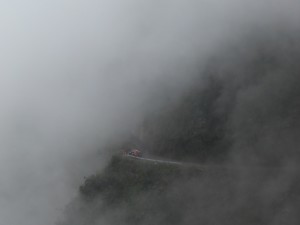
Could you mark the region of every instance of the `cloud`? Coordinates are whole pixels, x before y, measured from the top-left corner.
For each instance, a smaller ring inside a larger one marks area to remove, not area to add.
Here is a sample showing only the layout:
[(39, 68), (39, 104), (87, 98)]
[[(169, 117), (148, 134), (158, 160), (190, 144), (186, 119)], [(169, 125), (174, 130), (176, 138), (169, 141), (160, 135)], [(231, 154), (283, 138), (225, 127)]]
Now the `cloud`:
[(233, 0), (213, 1), (149, 1), (143, 2), (135, 0), (121, 1), (71, 1), (67, 0), (41, 1), (33, 0), (25, 1), (1, 1), (0, 18), (0, 57), (1, 63), (0, 74), (0, 100), (1, 104), (0, 121), (0, 167), (2, 171), (0, 193), (0, 224), (52, 224), (61, 209), (76, 191), (76, 186), (83, 175), (101, 167), (106, 157), (92, 160), (94, 150), (101, 145), (101, 140), (120, 129), (125, 131), (133, 126), (143, 111), (139, 106), (162, 80), (169, 85), (180, 86), (186, 83), (185, 75), (197, 73), (197, 65), (227, 39), (234, 38), (241, 32), (245, 31), (248, 24), (257, 25), (281, 19), (293, 23), (299, 19), (298, 13), (299, 5), (296, 1), (247, 1), (242, 2)]

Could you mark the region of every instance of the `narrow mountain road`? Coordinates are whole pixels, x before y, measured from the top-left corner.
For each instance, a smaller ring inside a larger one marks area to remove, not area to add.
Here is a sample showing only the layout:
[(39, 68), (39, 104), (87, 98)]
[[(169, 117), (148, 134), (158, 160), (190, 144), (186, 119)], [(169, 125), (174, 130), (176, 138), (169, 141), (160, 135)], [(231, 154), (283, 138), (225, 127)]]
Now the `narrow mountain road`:
[(153, 162), (158, 163), (170, 164), (183, 165), (184, 163), (173, 161), (163, 160), (159, 160), (147, 158), (141, 157), (137, 157), (129, 155), (127, 157), (133, 158), (138, 160), (149, 161)]

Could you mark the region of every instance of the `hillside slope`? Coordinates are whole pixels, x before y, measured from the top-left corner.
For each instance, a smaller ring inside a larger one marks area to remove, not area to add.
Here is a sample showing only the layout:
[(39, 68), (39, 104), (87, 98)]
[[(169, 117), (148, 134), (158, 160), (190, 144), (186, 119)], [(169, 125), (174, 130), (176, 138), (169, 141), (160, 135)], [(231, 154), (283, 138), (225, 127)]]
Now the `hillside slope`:
[(193, 83), (175, 103), (166, 101), (164, 107), (153, 111), (145, 116), (144, 122), (138, 128), (134, 138), (127, 141), (128, 146), (137, 147), (141, 146), (145, 153), (159, 157), (197, 163), (219, 163), (217, 167), (206, 166), (204, 171), (197, 167), (186, 167), (142, 161), (136, 161), (114, 157), (106, 169), (99, 174), (87, 178), (80, 188), (79, 196), (67, 207), (65, 221), (60, 225), (93, 225), (104, 224), (113, 225), (117, 224), (132, 225), (190, 225), (209, 224), (278, 225), (286, 224), (295, 225), (300, 224), (300, 184), (299, 180), (300, 144), (299, 136), (300, 132), (300, 30), (286, 27), (282, 29), (272, 29), (250, 32), (238, 42), (230, 43), (208, 60), (205, 68), (199, 69), (199, 76), (193, 78)]
[[(201, 168), (193, 166), (188, 166), (164, 163), (159, 163), (148, 161), (142, 161), (128, 157), (114, 156), (109, 164), (103, 172), (86, 178), (84, 183), (80, 188), (80, 194), (79, 199), (70, 205), (66, 212), (70, 219), (60, 224), (95, 224), (100, 215), (111, 222), (118, 222), (124, 224), (142, 224), (146, 221), (150, 223), (154, 223), (158, 222), (166, 224), (179, 224), (182, 216), (180, 207), (181, 201), (177, 202), (180, 198), (177, 194), (182, 194), (172, 187), (179, 181), (186, 182), (192, 179), (199, 179), (203, 172)], [(111, 213), (116, 210), (120, 212), (116, 217), (111, 217)]]

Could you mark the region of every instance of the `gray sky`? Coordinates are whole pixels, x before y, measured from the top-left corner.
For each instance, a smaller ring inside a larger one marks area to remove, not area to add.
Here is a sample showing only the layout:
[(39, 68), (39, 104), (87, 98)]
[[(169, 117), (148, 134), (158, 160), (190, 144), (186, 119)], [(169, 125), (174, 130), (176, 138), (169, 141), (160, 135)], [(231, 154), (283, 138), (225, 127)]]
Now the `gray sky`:
[(134, 124), (138, 112), (137, 108), (151, 90), (157, 79), (165, 79), (175, 84), (184, 81), (184, 71), (194, 71), (189, 67), (203, 60), (225, 40), (232, 39), (244, 31), (248, 25), (256, 26), (281, 21), (292, 23), (298, 21), (299, 3), (295, 0), (269, 0), (261, 1), (215, 0), (165, 1), (112, 0), (92, 1), (74, 0), (26, 0), (0, 0), (0, 104), (0, 171), (0, 224), (18, 225), (53, 224), (64, 206), (76, 192), (78, 183), (84, 174), (89, 174), (104, 161), (100, 159), (90, 161), (94, 149), (98, 147), (100, 138), (106, 137), (116, 129), (123, 129)]

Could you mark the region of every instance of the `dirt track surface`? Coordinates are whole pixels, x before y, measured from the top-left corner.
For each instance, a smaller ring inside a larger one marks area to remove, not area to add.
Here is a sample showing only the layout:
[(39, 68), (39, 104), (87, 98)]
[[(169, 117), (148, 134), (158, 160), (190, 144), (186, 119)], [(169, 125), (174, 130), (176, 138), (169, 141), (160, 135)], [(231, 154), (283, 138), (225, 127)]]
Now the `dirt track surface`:
[(137, 157), (129, 155), (127, 157), (133, 158), (139, 160), (149, 161), (157, 163), (173, 164), (182, 165), (184, 165), (184, 163), (174, 161), (164, 160), (151, 159), (149, 158)]

